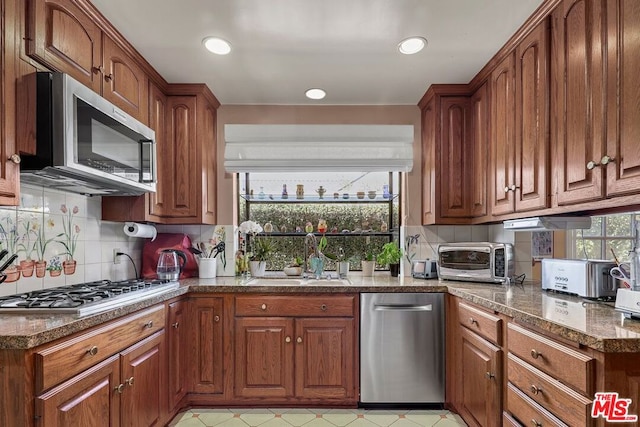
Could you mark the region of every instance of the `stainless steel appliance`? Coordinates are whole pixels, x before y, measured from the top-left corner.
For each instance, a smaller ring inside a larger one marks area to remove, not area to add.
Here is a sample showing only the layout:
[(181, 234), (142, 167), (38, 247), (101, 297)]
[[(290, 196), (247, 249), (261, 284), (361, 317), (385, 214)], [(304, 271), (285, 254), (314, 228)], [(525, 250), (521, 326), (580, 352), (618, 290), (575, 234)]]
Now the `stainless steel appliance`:
[(180, 283), (163, 280), (150, 280), (133, 279), (113, 282), (105, 280), (33, 291), (9, 296), (0, 297), (0, 314), (14, 313), (25, 314), (75, 314), (82, 316), (96, 313), (121, 306), (142, 299), (162, 294), (178, 288)]
[(443, 279), (478, 282), (501, 283), (515, 275), (515, 269), (513, 245), (506, 243), (474, 242), (452, 243), (438, 245), (438, 276)]
[(610, 274), (611, 268), (616, 267), (616, 263), (611, 261), (601, 260), (550, 259), (542, 259), (542, 289), (558, 291), (589, 298), (615, 297), (617, 289), (617, 282)]
[(36, 76), (37, 97), (36, 102), (36, 156), (23, 156), (21, 164), (21, 181), (72, 192), (91, 195), (138, 195), (148, 192), (156, 192), (156, 148), (154, 131), (68, 75), (60, 73), (38, 72)]
[(427, 259), (425, 260), (416, 260), (412, 261), (411, 276), (414, 278), (429, 279), (438, 277), (437, 272), (437, 262), (434, 260)]
[(444, 295), (440, 293), (362, 293), (361, 298), (360, 376), (361, 386), (361, 404), (390, 403), (398, 404), (435, 403), (439, 404), (444, 402), (445, 367), (444, 360)]

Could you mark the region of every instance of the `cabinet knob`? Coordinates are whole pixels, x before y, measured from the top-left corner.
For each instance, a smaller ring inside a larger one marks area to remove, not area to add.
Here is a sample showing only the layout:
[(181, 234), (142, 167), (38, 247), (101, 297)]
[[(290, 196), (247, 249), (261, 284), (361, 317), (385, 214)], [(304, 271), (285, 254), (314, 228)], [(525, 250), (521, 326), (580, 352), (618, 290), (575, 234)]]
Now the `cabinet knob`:
[(290, 343), (291, 341), (291, 337), (287, 336), (285, 339), (286, 344), (287, 343)]
[(216, 323), (220, 321), (220, 317), (219, 315), (215, 315), (214, 318), (214, 322), (216, 322)]
[(8, 159), (9, 160), (15, 164), (19, 164), (21, 163), (21, 159), (20, 155), (16, 154), (12, 154)]
[(301, 343), (303, 342), (302, 337), (297, 337), (296, 341), (297, 343)]
[(112, 81), (113, 77), (112, 74), (108, 74), (104, 76), (104, 80), (108, 82)]
[(490, 372), (486, 372), (485, 374), (486, 378), (490, 380), (491, 379), (495, 378), (495, 374), (494, 374)]
[(126, 384), (130, 386), (133, 386), (134, 384), (134, 378), (133, 376), (131, 377), (130, 378), (126, 380)]
[(92, 67), (92, 71), (94, 74), (103, 73), (103, 66), (101, 65), (97, 67), (96, 66)]
[(98, 351), (98, 347), (97, 346), (93, 346), (87, 350), (87, 354), (91, 355), (89, 356), (93, 356), (97, 355)]
[(267, 309), (267, 305), (263, 303), (261, 306), (261, 308), (263, 311)]
[(541, 393), (542, 393), (542, 389), (534, 385), (531, 385), (530, 388), (532, 394), (537, 395)]
[(171, 324), (171, 327), (177, 329), (179, 326), (179, 322), (174, 322), (176, 323)]
[(510, 185), (512, 186), (505, 186), (504, 190), (506, 194), (507, 193), (510, 191), (514, 191), (519, 188), (519, 187), (514, 184)]
[(474, 324), (478, 324), (477, 320), (471, 317), (469, 318), (469, 322), (472, 326)]
[(328, 310), (327, 309), (327, 305), (326, 304), (322, 304), (321, 306), (321, 310), (324, 311)]
[(124, 384), (120, 384), (115, 387), (114, 386), (114, 391), (115, 391), (120, 394), (122, 394), (124, 390), (125, 386)]
[(601, 158), (599, 162), (597, 161), (589, 161), (586, 166), (588, 170), (592, 170), (596, 167), (601, 165), (605, 166), (611, 163), (615, 162), (615, 159), (607, 155), (606, 155)]
[(148, 328), (149, 329), (153, 328), (153, 321), (148, 321), (148, 322), (144, 324), (144, 328)]
[(534, 349), (532, 349), (530, 353), (532, 358), (537, 359), (542, 356), (542, 353), (541, 353)]
[(504, 188), (504, 192), (507, 193), (511, 190), (510, 189), (509, 186), (505, 186)]
[(543, 425), (543, 424), (535, 419), (532, 419), (531, 422), (534, 427), (542, 427)]

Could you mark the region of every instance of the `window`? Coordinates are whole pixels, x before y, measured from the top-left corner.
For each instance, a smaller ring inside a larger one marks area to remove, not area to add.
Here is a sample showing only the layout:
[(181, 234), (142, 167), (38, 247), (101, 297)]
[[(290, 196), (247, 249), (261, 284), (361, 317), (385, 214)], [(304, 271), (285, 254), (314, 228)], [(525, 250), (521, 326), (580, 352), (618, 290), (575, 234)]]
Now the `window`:
[(639, 213), (627, 213), (621, 214), (592, 217), (592, 227), (588, 230), (574, 230), (568, 234), (568, 254), (571, 258), (604, 259), (613, 259), (615, 255), (620, 262), (629, 262), (629, 253), (633, 248), (634, 236), (634, 232), (640, 222)]
[[(306, 173), (250, 173), (238, 174), (239, 204), (238, 224), (248, 219), (254, 221), (270, 231), (261, 234), (259, 238), (270, 238), (276, 248), (267, 259), (267, 270), (280, 271), (296, 257), (304, 258), (304, 237), (308, 232), (306, 228), (310, 226), (316, 236), (325, 235), (328, 243), (324, 253), (332, 258), (328, 261), (327, 270), (335, 270), (335, 260), (349, 261), (351, 270), (360, 270), (360, 261), (366, 258), (367, 254), (379, 254), (383, 244), (398, 238), (400, 213), (399, 172), (364, 172)], [(327, 222), (327, 231), (323, 233), (318, 232), (318, 224), (321, 219)]]

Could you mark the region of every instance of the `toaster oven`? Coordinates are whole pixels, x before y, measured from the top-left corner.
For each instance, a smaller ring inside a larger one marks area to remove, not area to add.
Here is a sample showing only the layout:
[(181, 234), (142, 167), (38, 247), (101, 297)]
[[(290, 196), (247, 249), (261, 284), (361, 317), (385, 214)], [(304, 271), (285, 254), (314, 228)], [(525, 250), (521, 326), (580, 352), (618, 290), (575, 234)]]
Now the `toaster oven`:
[(441, 279), (464, 281), (496, 283), (503, 283), (505, 279), (515, 276), (515, 269), (513, 245), (506, 243), (473, 242), (465, 243), (450, 243), (438, 245), (438, 274)]

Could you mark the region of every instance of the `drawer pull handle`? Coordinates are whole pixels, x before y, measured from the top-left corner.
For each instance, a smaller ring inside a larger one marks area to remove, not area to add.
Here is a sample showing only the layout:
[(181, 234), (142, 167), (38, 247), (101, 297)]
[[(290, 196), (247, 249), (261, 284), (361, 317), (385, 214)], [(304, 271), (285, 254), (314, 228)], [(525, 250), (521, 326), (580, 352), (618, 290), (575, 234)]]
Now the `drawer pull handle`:
[(262, 303), (261, 308), (263, 311), (267, 309), (267, 305), (266, 304), (263, 304)]
[(105, 72), (104, 71), (103, 66), (101, 65), (99, 66), (94, 66), (91, 68), (93, 73), (96, 74)]
[(93, 346), (87, 350), (87, 354), (91, 355), (89, 356), (93, 356), (97, 355), (98, 351), (98, 347), (97, 346)]
[(120, 394), (122, 394), (124, 390), (125, 385), (124, 384), (120, 384), (115, 387), (114, 386), (114, 391), (115, 391)]
[(131, 377), (130, 378), (126, 380), (126, 382), (129, 386), (133, 386), (134, 384), (134, 378), (133, 376)]
[(542, 393), (542, 389), (534, 385), (531, 385), (530, 389), (533, 394), (536, 395), (540, 394)]
[(495, 378), (495, 374), (494, 374), (490, 372), (486, 372), (485, 374), (486, 378), (490, 380), (491, 379)]
[(291, 337), (287, 336), (285, 339), (286, 344), (287, 343), (290, 343), (291, 341)]
[(302, 337), (297, 337), (296, 342), (298, 343), (302, 343), (303, 341)]
[(541, 353), (534, 349), (532, 349), (531, 352), (531, 357), (535, 359), (539, 359), (537, 358), (542, 357), (542, 353)]
[(176, 322), (171, 325), (173, 329), (174, 327), (176, 330), (179, 326), (179, 322)]
[(19, 164), (21, 163), (21, 159), (20, 155), (16, 154), (12, 154), (8, 159), (9, 160), (15, 164)]
[(531, 422), (534, 427), (542, 427), (543, 425), (543, 424), (535, 419), (532, 419)]
[(104, 80), (108, 82), (112, 81), (113, 77), (112, 74), (106, 74), (108, 75), (104, 75)]
[(145, 323), (144, 328), (148, 328), (149, 329), (153, 328), (153, 321), (147, 321), (149, 322)]
[(322, 304), (321, 306), (321, 310), (324, 311), (328, 310), (327, 309), (327, 305), (326, 304)]
[(218, 322), (220, 321), (220, 317), (221, 316), (217, 315), (215, 316), (214, 317), (214, 322)]
[(471, 317), (470, 319), (469, 317), (469, 322), (472, 326), (474, 324), (478, 325), (478, 321), (475, 319)]

